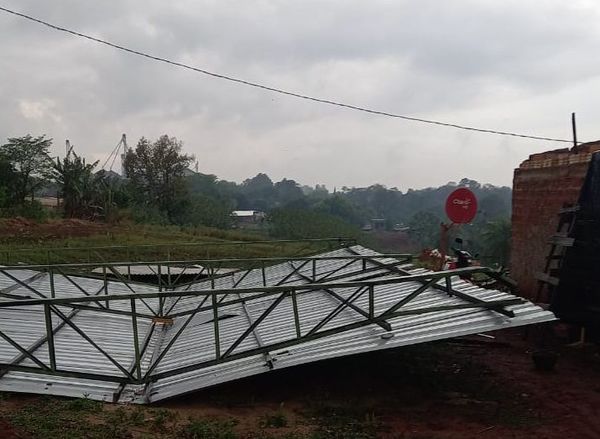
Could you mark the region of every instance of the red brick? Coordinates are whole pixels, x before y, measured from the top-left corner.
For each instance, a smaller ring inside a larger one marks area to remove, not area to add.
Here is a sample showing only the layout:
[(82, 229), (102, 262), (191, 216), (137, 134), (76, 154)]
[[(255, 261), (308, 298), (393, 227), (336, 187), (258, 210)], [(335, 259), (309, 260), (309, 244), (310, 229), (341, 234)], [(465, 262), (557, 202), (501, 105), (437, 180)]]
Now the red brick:
[(549, 251), (548, 240), (556, 231), (559, 211), (565, 203), (576, 204), (592, 153), (600, 150), (600, 141), (581, 145), (571, 150), (565, 149), (546, 152), (532, 155), (515, 170), (513, 182), (511, 275), (517, 280), (521, 294), (530, 298), (535, 298), (537, 286), (534, 273), (542, 271)]

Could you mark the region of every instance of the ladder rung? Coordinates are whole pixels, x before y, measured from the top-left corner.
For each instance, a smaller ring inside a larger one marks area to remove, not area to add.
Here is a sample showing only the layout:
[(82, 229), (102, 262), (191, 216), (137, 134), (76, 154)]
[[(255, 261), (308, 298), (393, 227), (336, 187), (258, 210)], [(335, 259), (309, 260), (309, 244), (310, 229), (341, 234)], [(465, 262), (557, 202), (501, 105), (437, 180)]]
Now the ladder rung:
[(555, 277), (549, 275), (545, 273), (536, 273), (535, 278), (539, 281), (547, 283), (556, 286), (559, 284), (559, 279)]
[(566, 236), (554, 235), (548, 242), (549, 244), (566, 247), (572, 247), (574, 243), (574, 238), (564, 237)]
[(576, 205), (574, 206), (563, 208), (559, 211), (559, 214), (565, 214), (578, 212), (580, 210), (580, 206)]

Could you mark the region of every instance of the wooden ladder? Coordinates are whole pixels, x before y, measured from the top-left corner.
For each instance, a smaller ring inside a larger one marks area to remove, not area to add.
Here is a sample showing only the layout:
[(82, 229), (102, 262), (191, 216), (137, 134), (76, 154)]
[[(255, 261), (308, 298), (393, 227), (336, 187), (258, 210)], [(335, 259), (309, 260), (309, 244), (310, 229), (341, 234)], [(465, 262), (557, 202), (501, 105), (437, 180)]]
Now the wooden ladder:
[(567, 248), (573, 246), (575, 239), (570, 235), (577, 220), (577, 214), (580, 209), (578, 205), (565, 205), (559, 212), (559, 219), (557, 231), (548, 242), (550, 245), (550, 251), (545, 264), (544, 271), (535, 275), (538, 282), (538, 287), (535, 302), (552, 303), (554, 292), (559, 283), (560, 271), (565, 253)]

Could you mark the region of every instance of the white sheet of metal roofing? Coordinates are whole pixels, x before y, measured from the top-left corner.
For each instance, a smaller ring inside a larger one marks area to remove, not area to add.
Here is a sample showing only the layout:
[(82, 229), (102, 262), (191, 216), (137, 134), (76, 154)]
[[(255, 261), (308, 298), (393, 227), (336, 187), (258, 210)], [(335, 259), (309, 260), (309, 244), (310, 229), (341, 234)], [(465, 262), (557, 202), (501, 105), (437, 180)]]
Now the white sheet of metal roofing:
[[(111, 401), (120, 384), (93, 380), (83, 380), (79, 378), (60, 377), (16, 371), (9, 371), (0, 377), (0, 390), (79, 397), (88, 397), (93, 399)], [(134, 360), (124, 347), (132, 346), (132, 335), (131, 320), (125, 316), (101, 314), (84, 310), (75, 310), (65, 307), (58, 308), (98, 344), (125, 364)], [(66, 370), (75, 371), (80, 370), (119, 371), (108, 359), (100, 357), (93, 347), (68, 326), (64, 325), (56, 333), (54, 337), (57, 364)], [(23, 346), (31, 346), (45, 336), (44, 311), (40, 305), (24, 308), (3, 308), (0, 312), (0, 329)], [(16, 284), (9, 276), (15, 277), (50, 298), (51, 294), (48, 274), (26, 270), (11, 270), (7, 275), (0, 273), (0, 293), (10, 294), (10, 298), (0, 295), (0, 301), (5, 301), (17, 296), (24, 299), (38, 297), (25, 286)], [(85, 294), (64, 276), (54, 275), (56, 297), (80, 297)], [(103, 280), (76, 277), (76, 283), (91, 295), (96, 295), (101, 299), (104, 287)], [(0, 362), (10, 362), (19, 357), (19, 351), (3, 340), (0, 344)], [(132, 292), (121, 282), (107, 281), (109, 294), (126, 294)], [(48, 347), (45, 342), (34, 352), (42, 361), (48, 362)], [(147, 334), (151, 326), (150, 322), (139, 319), (138, 330), (141, 334)], [(112, 310), (130, 311), (128, 302), (114, 302)], [(135, 287), (138, 292), (156, 292), (157, 288), (150, 286), (140, 285)], [(158, 305), (157, 299), (146, 299), (148, 306), (155, 309)], [(33, 365), (32, 360), (24, 359), (18, 364)], [(61, 321), (55, 317), (53, 328), (58, 327)]]
[[(93, 380), (11, 371), (0, 377), (0, 390), (75, 396), (111, 401), (118, 393), (122, 402), (148, 403), (256, 374), (325, 359), (553, 320), (553, 314), (527, 301), (521, 304), (505, 307), (516, 314), (511, 318), (484, 308), (459, 309), (400, 316), (388, 319), (391, 331), (376, 325), (366, 326), (296, 345), (158, 379), (146, 387), (127, 385), (122, 393), (120, 384)], [(63, 307), (64, 314), (75, 313), (73, 319), (95, 342), (125, 365), (133, 364), (131, 318), (115, 314), (101, 314), (86, 310), (75, 310)], [(155, 374), (215, 359), (215, 340), (211, 322), (213, 315), (211, 310), (197, 313), (156, 368)], [(240, 271), (227, 276), (180, 287), (178, 291), (211, 289), (213, 282), (216, 289), (309, 284), (313, 274), (311, 264), (297, 261), (275, 265), (262, 270)], [(55, 334), (57, 362), (65, 370), (108, 371), (118, 374), (119, 370), (107, 359), (100, 360), (97, 352), (67, 325), (63, 325)], [(220, 345), (228, 347), (276, 300), (274, 295), (228, 305), (219, 309)], [(291, 339), (296, 334), (292, 300), (288, 297), (281, 302), (239, 346), (240, 351)], [(0, 329), (24, 346), (31, 346), (44, 336), (43, 308), (32, 306), (25, 309), (0, 308)], [(310, 329), (341, 303), (325, 291), (314, 290), (297, 296), (297, 304), (303, 331)], [(141, 364), (142, 373), (146, 373), (152, 360), (162, 352), (184, 322), (186, 316), (174, 318), (173, 324), (152, 331), (153, 322), (138, 318), (138, 330), (141, 338), (150, 337)], [(361, 261), (350, 265), (344, 259), (319, 260), (317, 277), (346, 282), (365, 278)], [(382, 312), (419, 287), (419, 283), (413, 281), (377, 286), (376, 312)], [(402, 308), (406, 310), (463, 303), (460, 299), (433, 288), (429, 288)], [(483, 300), (513, 299), (512, 294), (479, 288), (456, 277), (452, 288)], [(172, 314), (189, 312), (197, 307), (202, 297), (191, 296), (166, 300), (165, 306)], [(24, 287), (15, 287), (14, 281), (0, 274), (0, 293), (31, 296), (31, 292)], [(11, 275), (21, 280), (31, 279), (31, 285), (43, 291), (46, 280), (44, 274), (15, 270)], [(319, 255), (323, 257), (359, 255), (370, 256), (378, 254), (360, 245)], [(81, 292), (67, 280), (56, 276), (55, 281), (62, 286), (56, 290), (56, 297), (81, 296)], [(379, 275), (378, 279), (394, 278), (401, 275), (366, 260), (369, 276)], [(15, 361), (20, 352), (0, 339), (0, 362)], [(78, 283), (101, 299), (103, 280), (77, 279)], [(323, 328), (356, 321), (357, 315), (346, 308)], [(111, 294), (130, 293), (126, 285), (111, 281), (108, 286)], [(43, 344), (34, 352), (43, 362), (48, 360), (47, 345)], [(129, 301), (114, 302), (114, 309), (129, 311)], [(406, 265), (398, 267), (412, 274), (427, 273), (425, 269), (415, 269)], [(335, 291), (345, 299), (356, 289), (344, 288)], [(368, 297), (364, 296), (356, 300), (355, 305), (367, 308)], [(136, 292), (152, 292), (157, 290), (150, 286), (136, 286)], [(157, 299), (147, 299), (148, 306), (157, 308)], [(381, 259), (382, 263), (393, 263), (394, 259)], [(31, 360), (25, 359), (20, 364), (32, 364)]]

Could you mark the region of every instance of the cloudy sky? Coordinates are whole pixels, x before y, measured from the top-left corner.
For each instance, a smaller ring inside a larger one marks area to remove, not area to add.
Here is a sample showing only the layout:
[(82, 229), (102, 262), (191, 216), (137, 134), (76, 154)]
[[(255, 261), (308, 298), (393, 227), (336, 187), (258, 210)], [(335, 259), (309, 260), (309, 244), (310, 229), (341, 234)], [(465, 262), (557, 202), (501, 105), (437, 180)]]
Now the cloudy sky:
[[(600, 26), (600, 3), (593, 0), (455, 0), (360, 0), (311, 1), (252, 0), (125, 0), (106, 2), (87, 0), (0, 0), (0, 5), (131, 48), (217, 72), (305, 94), (389, 112), (473, 126), (550, 137), (571, 139), (570, 112), (577, 111), (579, 139), (588, 141), (600, 138)], [(153, 139), (165, 133), (183, 140), (185, 150), (198, 158), (200, 171), (238, 182), (263, 171), (276, 180), (287, 177), (308, 185), (363, 186), (378, 183), (403, 190), (438, 185), (465, 177), (495, 184), (511, 185), (513, 169), (530, 154), (569, 145), (469, 132), (378, 116), (301, 100), (239, 85), (131, 55), (0, 12), (0, 139), (27, 134), (46, 134), (55, 140), (54, 154), (64, 152), (64, 140), (69, 138), (81, 155), (104, 161), (124, 132), (133, 146), (142, 135)]]

